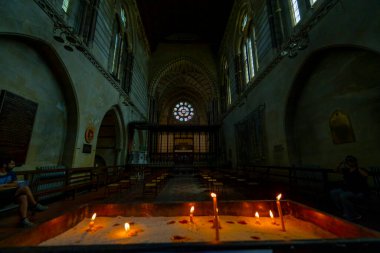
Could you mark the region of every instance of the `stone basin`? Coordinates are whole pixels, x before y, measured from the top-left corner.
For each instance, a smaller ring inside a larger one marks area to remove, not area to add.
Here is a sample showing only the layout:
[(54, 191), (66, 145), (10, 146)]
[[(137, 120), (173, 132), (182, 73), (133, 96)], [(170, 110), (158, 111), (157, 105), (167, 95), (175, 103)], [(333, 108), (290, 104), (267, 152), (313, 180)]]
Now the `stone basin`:
[[(380, 233), (341, 219), (293, 201), (288, 200), (280, 201), (285, 221), (286, 232), (282, 231), (275, 201), (223, 201), (218, 203), (218, 208), (221, 221), (220, 240), (215, 240), (215, 231), (212, 227), (213, 211), (212, 201), (204, 202), (139, 203), (115, 204), (87, 204), (79, 207), (62, 215), (0, 242), (0, 252), (128, 252), (134, 251), (141, 252), (176, 252), (180, 250), (184, 252), (211, 252), (215, 251), (236, 252), (281, 252), (317, 252), (333, 250), (337, 252), (377, 251), (380, 247)], [(126, 239), (109, 241), (99, 240), (90, 241), (83, 245), (79, 242), (86, 240), (76, 239), (70, 243), (64, 242), (60, 245), (45, 245), (48, 241), (57, 238), (62, 234), (77, 229), (80, 233), (75, 237), (80, 238), (95, 236), (104, 239), (98, 235), (108, 227), (114, 226), (116, 230), (108, 233), (122, 233), (122, 222), (106, 225), (107, 217), (113, 217), (122, 221), (135, 221), (136, 225), (131, 227), (139, 232), (136, 238), (143, 240)], [(85, 230), (86, 225), (94, 212), (98, 218), (96, 231)], [(308, 237), (306, 230), (318, 230), (323, 231), (323, 236), (317, 237)], [(189, 210), (194, 205), (196, 209), (194, 216), (195, 225), (188, 222)], [(153, 233), (153, 229), (158, 230), (153, 234), (166, 238), (153, 239), (149, 241), (149, 232)], [(178, 228), (190, 233), (183, 237), (187, 240), (176, 240), (175, 237), (184, 235)], [(285, 237), (265, 237), (265, 229), (276, 235)], [(273, 210), (275, 224), (270, 224), (269, 210)], [(157, 225), (144, 225), (144, 220), (155, 221)], [(292, 223), (295, 219), (301, 228), (294, 230)], [(261, 214), (259, 220), (254, 217), (256, 210)], [(248, 233), (243, 236), (236, 235), (244, 230)], [(196, 239), (196, 233), (205, 232)], [(301, 237), (291, 237), (297, 232)], [(305, 229), (308, 227), (316, 227), (317, 229)]]

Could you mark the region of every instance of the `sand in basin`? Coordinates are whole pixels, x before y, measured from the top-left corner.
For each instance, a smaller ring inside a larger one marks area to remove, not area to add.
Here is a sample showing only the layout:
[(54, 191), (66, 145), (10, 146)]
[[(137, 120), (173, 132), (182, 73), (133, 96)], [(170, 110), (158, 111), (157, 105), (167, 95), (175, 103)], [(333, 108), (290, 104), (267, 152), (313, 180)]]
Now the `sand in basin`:
[[(82, 245), (105, 244), (129, 244), (152, 243), (185, 242), (212, 242), (215, 238), (215, 232), (212, 221), (213, 217), (209, 216), (194, 216), (194, 223), (188, 222), (190, 217), (119, 217), (97, 217), (93, 228), (89, 230), (90, 219), (85, 219), (71, 229), (59, 235), (40, 244), (44, 246), (51, 245)], [(220, 241), (235, 241), (288, 240), (321, 239), (336, 238), (334, 234), (328, 232), (309, 222), (302, 221), (291, 216), (285, 216), (286, 232), (281, 231), (281, 226), (279, 220), (275, 218), (276, 224), (272, 223), (270, 218), (264, 217), (259, 219), (259, 224), (255, 217), (227, 216), (220, 216)], [(124, 228), (125, 221), (132, 224), (130, 230), (126, 232)]]

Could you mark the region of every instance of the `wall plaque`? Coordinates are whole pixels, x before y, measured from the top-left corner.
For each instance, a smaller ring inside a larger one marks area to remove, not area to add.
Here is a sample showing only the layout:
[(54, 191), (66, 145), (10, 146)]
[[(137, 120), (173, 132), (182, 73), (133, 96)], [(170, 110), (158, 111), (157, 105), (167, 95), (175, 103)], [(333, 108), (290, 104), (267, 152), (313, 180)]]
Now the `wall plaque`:
[(82, 152), (85, 153), (91, 153), (92, 145), (88, 144), (83, 144), (83, 147)]
[(355, 137), (351, 122), (349, 116), (345, 113), (339, 110), (335, 110), (330, 117), (329, 123), (332, 139), (334, 144), (342, 144), (355, 142)]
[(34, 122), (38, 104), (34, 102), (12, 93), (6, 90), (1, 90), (0, 97), (0, 156), (7, 158), (11, 158), (15, 160), (16, 164), (24, 164), (25, 162)]

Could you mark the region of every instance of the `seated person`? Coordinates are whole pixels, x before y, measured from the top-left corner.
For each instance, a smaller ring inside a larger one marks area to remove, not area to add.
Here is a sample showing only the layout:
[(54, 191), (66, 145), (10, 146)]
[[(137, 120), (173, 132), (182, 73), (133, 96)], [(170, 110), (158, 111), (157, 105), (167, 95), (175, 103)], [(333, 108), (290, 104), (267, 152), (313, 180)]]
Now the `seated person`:
[(355, 157), (349, 155), (337, 166), (337, 171), (343, 174), (344, 181), (342, 187), (337, 189), (333, 189), (330, 193), (332, 199), (339, 210), (343, 211), (343, 217), (349, 220), (356, 220), (362, 218), (355, 208), (354, 202), (358, 200), (362, 199), (369, 193), (369, 188), (367, 182), (368, 172), (364, 169), (359, 167), (357, 160)]
[(43, 211), (49, 208), (40, 204), (36, 202), (30, 189), (25, 183), (24, 181), (17, 181), (16, 174), (12, 170), (15, 166), (15, 162), (12, 160), (1, 160), (0, 169), (0, 190), (7, 190), (11, 191), (13, 195), (15, 200), (19, 203), (19, 211), (21, 219), (21, 225), (24, 227), (33, 227), (34, 223), (30, 222), (27, 217), (28, 205), (29, 205), (36, 211)]

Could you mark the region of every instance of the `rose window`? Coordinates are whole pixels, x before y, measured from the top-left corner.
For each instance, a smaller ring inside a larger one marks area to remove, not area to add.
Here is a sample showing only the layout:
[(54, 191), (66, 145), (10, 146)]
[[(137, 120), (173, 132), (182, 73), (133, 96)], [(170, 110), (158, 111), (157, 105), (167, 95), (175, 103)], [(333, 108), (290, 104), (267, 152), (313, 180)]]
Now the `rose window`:
[(192, 119), (194, 115), (194, 109), (191, 104), (190, 104), (187, 102), (180, 102), (174, 107), (173, 112), (173, 114), (175, 118), (179, 121), (184, 122), (188, 121)]

